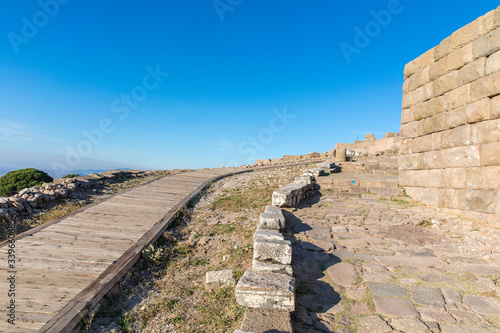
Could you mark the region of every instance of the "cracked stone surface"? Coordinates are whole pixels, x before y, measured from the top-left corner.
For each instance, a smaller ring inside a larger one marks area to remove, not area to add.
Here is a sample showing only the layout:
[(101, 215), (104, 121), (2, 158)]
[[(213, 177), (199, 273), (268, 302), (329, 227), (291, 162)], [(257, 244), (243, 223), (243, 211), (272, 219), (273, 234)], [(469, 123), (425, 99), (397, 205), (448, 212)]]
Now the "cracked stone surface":
[[(292, 315), (294, 327), (298, 333), (337, 332), (500, 332), (500, 226), (493, 226), (411, 202), (405, 197), (379, 197), (374, 195), (342, 196), (339, 192), (324, 190), (331, 187), (339, 179), (351, 176), (346, 174), (317, 177), (322, 195), (302, 202), (294, 209), (286, 209), (285, 239), (292, 240), (293, 252), (292, 264), (298, 290), (297, 301), (299, 314)], [(398, 182), (395, 176), (363, 175), (364, 179), (374, 179), (378, 182)]]
[(415, 286), (411, 288), (411, 292), (413, 296), (413, 299), (415, 303), (420, 305), (427, 306), (440, 307), (438, 308), (444, 307), (445, 301), (440, 289), (436, 288)]

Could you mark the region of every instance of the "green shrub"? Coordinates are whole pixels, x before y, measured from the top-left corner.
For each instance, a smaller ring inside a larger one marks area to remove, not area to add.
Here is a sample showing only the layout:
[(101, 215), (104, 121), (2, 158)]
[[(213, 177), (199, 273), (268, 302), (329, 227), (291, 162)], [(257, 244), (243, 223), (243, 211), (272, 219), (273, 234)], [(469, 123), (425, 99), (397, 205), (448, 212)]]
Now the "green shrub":
[(42, 171), (32, 168), (28, 168), (15, 171), (11, 171), (0, 178), (0, 196), (9, 196), (14, 194), (22, 189), (35, 186), (39, 186), (45, 182), (52, 182), (53, 178), (46, 173)]
[(77, 174), (68, 174), (62, 177), (60, 178), (72, 178), (80, 176)]

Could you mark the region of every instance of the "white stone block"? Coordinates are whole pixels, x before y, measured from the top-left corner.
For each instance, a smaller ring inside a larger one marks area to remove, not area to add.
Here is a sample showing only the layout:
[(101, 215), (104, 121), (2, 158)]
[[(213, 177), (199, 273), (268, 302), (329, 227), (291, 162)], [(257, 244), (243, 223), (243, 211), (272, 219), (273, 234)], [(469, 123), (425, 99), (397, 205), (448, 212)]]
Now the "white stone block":
[(235, 293), (237, 302), (241, 305), (252, 308), (256, 308), (266, 310), (294, 311), (295, 307), (295, 279), (284, 274), (280, 274), (254, 271), (247, 271), (238, 282)]
[(220, 271), (210, 271), (206, 273), (206, 280), (205, 285), (206, 289), (216, 289), (220, 287), (226, 286), (230, 286), (235, 285), (236, 282), (233, 276), (233, 271), (231, 270), (222, 270)]
[(260, 261), (268, 261), (287, 265), (291, 264), (292, 256), (292, 251), (291, 242), (287, 240), (277, 240), (255, 239), (254, 244), (254, 249), (253, 258)]

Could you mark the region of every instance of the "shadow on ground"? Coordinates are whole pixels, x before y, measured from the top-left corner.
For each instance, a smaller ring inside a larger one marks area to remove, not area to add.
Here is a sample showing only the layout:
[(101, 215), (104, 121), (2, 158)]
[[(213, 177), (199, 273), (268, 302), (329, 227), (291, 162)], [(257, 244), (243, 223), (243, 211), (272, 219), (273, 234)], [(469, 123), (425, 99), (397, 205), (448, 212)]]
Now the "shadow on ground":
[[(329, 332), (329, 328), (324, 325), (320, 322), (313, 323), (315, 314), (326, 314), (342, 300), (339, 293), (334, 290), (331, 285), (323, 281), (324, 273), (329, 267), (341, 262), (341, 259), (334, 255), (329, 253), (325, 253), (324, 249), (312, 243), (306, 242), (299, 242), (295, 236), (296, 232), (304, 232), (313, 231), (313, 228), (290, 212), (284, 210), (284, 215), (287, 222), (287, 228), (286, 232), (287, 238), (293, 243), (292, 266), (296, 283), (296, 310), (292, 315), (292, 319), (294, 328), (310, 329), (314, 328)], [(315, 196), (302, 204), (301, 206), (312, 205), (319, 201), (319, 196)]]

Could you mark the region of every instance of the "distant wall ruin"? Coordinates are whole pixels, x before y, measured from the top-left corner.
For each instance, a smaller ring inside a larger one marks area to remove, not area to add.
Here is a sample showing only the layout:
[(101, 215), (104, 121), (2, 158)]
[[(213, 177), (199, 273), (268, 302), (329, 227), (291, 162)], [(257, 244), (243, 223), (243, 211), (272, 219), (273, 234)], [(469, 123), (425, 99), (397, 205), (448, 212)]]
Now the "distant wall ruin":
[(386, 132), (382, 139), (377, 140), (374, 134), (367, 134), (364, 141), (355, 140), (354, 143), (338, 143), (332, 151), (330, 151), (329, 156), (333, 157), (336, 162), (342, 162), (346, 160), (345, 150), (355, 151), (360, 154), (366, 153), (371, 154), (375, 154), (380, 152), (384, 152), (392, 150), (396, 152), (399, 151), (401, 139), (399, 133)]
[(400, 134), (402, 138), (399, 165), (399, 183), (406, 188), (407, 194), (416, 200), (435, 207), (457, 210), (468, 216), (492, 222), (500, 222), (500, 7), (490, 12), (455, 32), (438, 45), (406, 65), (404, 70), (403, 105)]

